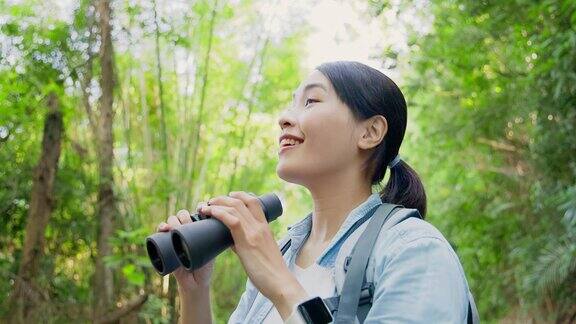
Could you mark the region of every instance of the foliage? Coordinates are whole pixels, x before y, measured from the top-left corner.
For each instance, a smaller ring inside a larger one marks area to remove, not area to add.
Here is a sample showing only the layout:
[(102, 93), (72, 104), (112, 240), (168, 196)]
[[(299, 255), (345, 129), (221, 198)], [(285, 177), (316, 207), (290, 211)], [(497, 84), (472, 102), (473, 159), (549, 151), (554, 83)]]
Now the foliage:
[[(455, 244), (484, 319), (494, 320), (519, 313), (537, 320), (567, 322), (575, 313), (572, 300), (576, 300), (574, 239), (575, 229), (567, 219), (576, 201), (574, 190), (576, 183), (576, 105), (576, 4), (572, 1), (463, 1), (433, 1), (418, 14), (433, 17), (430, 30), (423, 33), (414, 28), (409, 36), (408, 49), (405, 53), (384, 53), (384, 59), (396, 59), (406, 76), (404, 84), (411, 118), (416, 126), (408, 135), (408, 159), (422, 174), (429, 197), (430, 220)], [(372, 6), (376, 15), (386, 9), (398, 9), (397, 5), (384, 1), (373, 1)], [(405, 0), (400, 6), (408, 7), (417, 3)]]
[[(142, 320), (160, 323), (175, 321), (169, 316), (179, 303), (173, 297), (174, 281), (169, 285), (151, 269), (143, 244), (144, 238), (155, 230), (158, 223), (182, 208), (193, 210), (197, 202), (235, 190), (254, 192), (282, 191), (281, 184), (274, 178), (275, 156), (269, 153), (277, 134), (269, 134), (278, 110), (283, 108), (301, 77), (297, 44), (302, 35), (299, 30), (271, 32), (257, 2), (197, 1), (189, 4), (152, 1), (139, 2), (114, 2), (112, 15), (116, 74), (115, 121), (115, 189), (119, 204), (119, 213), (114, 221), (115, 231), (110, 241), (114, 253), (104, 261), (114, 274), (114, 290), (120, 304), (143, 292), (150, 296), (138, 314)], [(71, 14), (60, 12), (56, 3), (27, 1), (16, 4), (1, 3), (0, 110), (0, 272), (11, 280), (0, 285), (0, 299), (8, 300), (20, 260), (33, 170), (37, 162), (45, 113), (44, 97), (48, 90), (56, 90), (63, 105), (66, 132), (55, 186), (56, 206), (45, 234), (46, 242), (41, 274), (36, 283), (49, 297), (37, 312), (50, 322), (85, 321), (90, 318), (97, 230), (95, 216), (98, 173), (94, 136), (86, 112), (86, 101), (96, 110), (100, 93), (98, 64), (89, 64), (98, 57), (99, 35), (95, 26), (93, 5), (89, 0), (75, 3)], [(225, 322), (243, 291), (246, 277), (236, 257), (228, 252), (219, 258), (213, 287), (222, 298), (213, 299), (213, 309), (216, 322)], [(1, 303), (0, 318), (8, 313), (7, 304)], [(276, 233), (282, 229), (280, 224), (273, 226)]]

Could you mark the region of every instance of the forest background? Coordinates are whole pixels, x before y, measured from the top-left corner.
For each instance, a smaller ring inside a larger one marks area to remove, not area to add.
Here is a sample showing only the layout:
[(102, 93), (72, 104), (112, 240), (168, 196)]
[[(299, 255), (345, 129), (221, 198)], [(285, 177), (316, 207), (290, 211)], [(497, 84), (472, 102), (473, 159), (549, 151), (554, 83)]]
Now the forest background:
[[(198, 1), (124, 0), (40, 1), (0, 1), (0, 277), (0, 318), (6, 322), (117, 322), (174, 323), (177, 319), (178, 301), (174, 279), (153, 272), (142, 242), (167, 216), (212, 197), (239, 190), (261, 194), (279, 192), (285, 203), (285, 214), (271, 226), (278, 239), (285, 233), (287, 225), (303, 217), (313, 207), (305, 189), (282, 181), (274, 173), (277, 161), (278, 113), (290, 103), (292, 92), (315, 65), (307, 64), (316, 44), (304, 41), (313, 33), (305, 14), (313, 4), (307, 1), (227, 0)], [(540, 1), (443, 0), (333, 1), (336, 5), (353, 4), (358, 16), (383, 32), (373, 37), (373, 47), (360, 49), (369, 53), (371, 62), (398, 82), (408, 102), (409, 126), (400, 154), (420, 173), (428, 193), (428, 220), (443, 232), (457, 250), (484, 322), (576, 322), (576, 40), (576, 2), (572, 0)], [(225, 323), (244, 289), (246, 275), (234, 254), (229, 250), (217, 258), (212, 284), (212, 313), (217, 323)], [(344, 30), (339, 41), (343, 47), (359, 35), (350, 25), (332, 26)]]

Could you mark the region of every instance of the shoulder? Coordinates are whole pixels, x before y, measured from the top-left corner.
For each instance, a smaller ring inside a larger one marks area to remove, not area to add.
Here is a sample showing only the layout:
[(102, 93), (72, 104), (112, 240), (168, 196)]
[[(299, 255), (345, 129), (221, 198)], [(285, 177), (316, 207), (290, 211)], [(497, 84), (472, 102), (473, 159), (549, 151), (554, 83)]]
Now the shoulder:
[(467, 285), (463, 269), (456, 253), (448, 241), (444, 236), (435, 226), (424, 220), (415, 217), (411, 217), (398, 224), (386, 231), (381, 231), (372, 252), (371, 259), (374, 265), (376, 272), (382, 272), (390, 268), (400, 269), (404, 267), (410, 267), (412, 272), (419, 270), (429, 272), (440, 271), (460, 279)]
[(378, 254), (389, 256), (397, 254), (404, 248), (408, 246), (434, 245), (455, 253), (450, 244), (441, 232), (433, 225), (426, 221), (416, 217), (411, 217), (407, 219), (387, 230), (384, 228), (380, 233), (374, 248), (374, 252), (379, 252)]
[[(393, 318), (412, 323), (427, 322), (460, 323), (466, 318), (468, 302), (468, 287), (462, 267), (456, 254), (449, 243), (438, 229), (431, 224), (421, 219), (413, 217), (407, 219), (388, 230), (381, 231), (372, 252), (370, 259), (373, 268), (372, 277), (375, 287), (374, 300), (379, 307), (369, 314), (370, 319), (378, 321), (387, 321)], [(420, 300), (427, 302), (414, 304), (413, 300)]]

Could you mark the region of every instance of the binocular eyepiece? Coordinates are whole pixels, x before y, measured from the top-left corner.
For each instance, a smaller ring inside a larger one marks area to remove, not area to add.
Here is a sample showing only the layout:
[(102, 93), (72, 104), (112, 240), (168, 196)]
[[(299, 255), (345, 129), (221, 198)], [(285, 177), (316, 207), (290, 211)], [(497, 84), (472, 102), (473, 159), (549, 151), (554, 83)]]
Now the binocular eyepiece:
[[(221, 222), (214, 218), (201, 218), (197, 213), (191, 216), (193, 221), (173, 229), (169, 232), (159, 232), (151, 235), (146, 238), (146, 246), (148, 255), (153, 266), (159, 274), (164, 275), (171, 273), (181, 265), (190, 271), (198, 269), (207, 263), (233, 244), (233, 240), (229, 229)], [(258, 197), (266, 218), (268, 222), (271, 222), (281, 215), (283, 211), (280, 199), (274, 194), (268, 194)]]

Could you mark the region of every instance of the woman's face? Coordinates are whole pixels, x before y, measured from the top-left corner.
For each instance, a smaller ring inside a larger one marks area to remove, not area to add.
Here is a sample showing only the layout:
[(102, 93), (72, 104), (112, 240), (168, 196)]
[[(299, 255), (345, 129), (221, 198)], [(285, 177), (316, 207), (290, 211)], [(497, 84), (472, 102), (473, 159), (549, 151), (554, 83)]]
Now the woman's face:
[(360, 132), (349, 108), (339, 100), (331, 83), (320, 71), (314, 70), (300, 85), (295, 91), (292, 105), (281, 113), (278, 122), (281, 128), (280, 136), (287, 134), (293, 135), (302, 139), (301, 143), (281, 151), (282, 143), (278, 142), (279, 154), (279, 161), (276, 169), (278, 176), (288, 182), (306, 185), (312, 184), (317, 181), (353, 167), (358, 167), (355, 163), (359, 161), (359, 149), (356, 144)]

